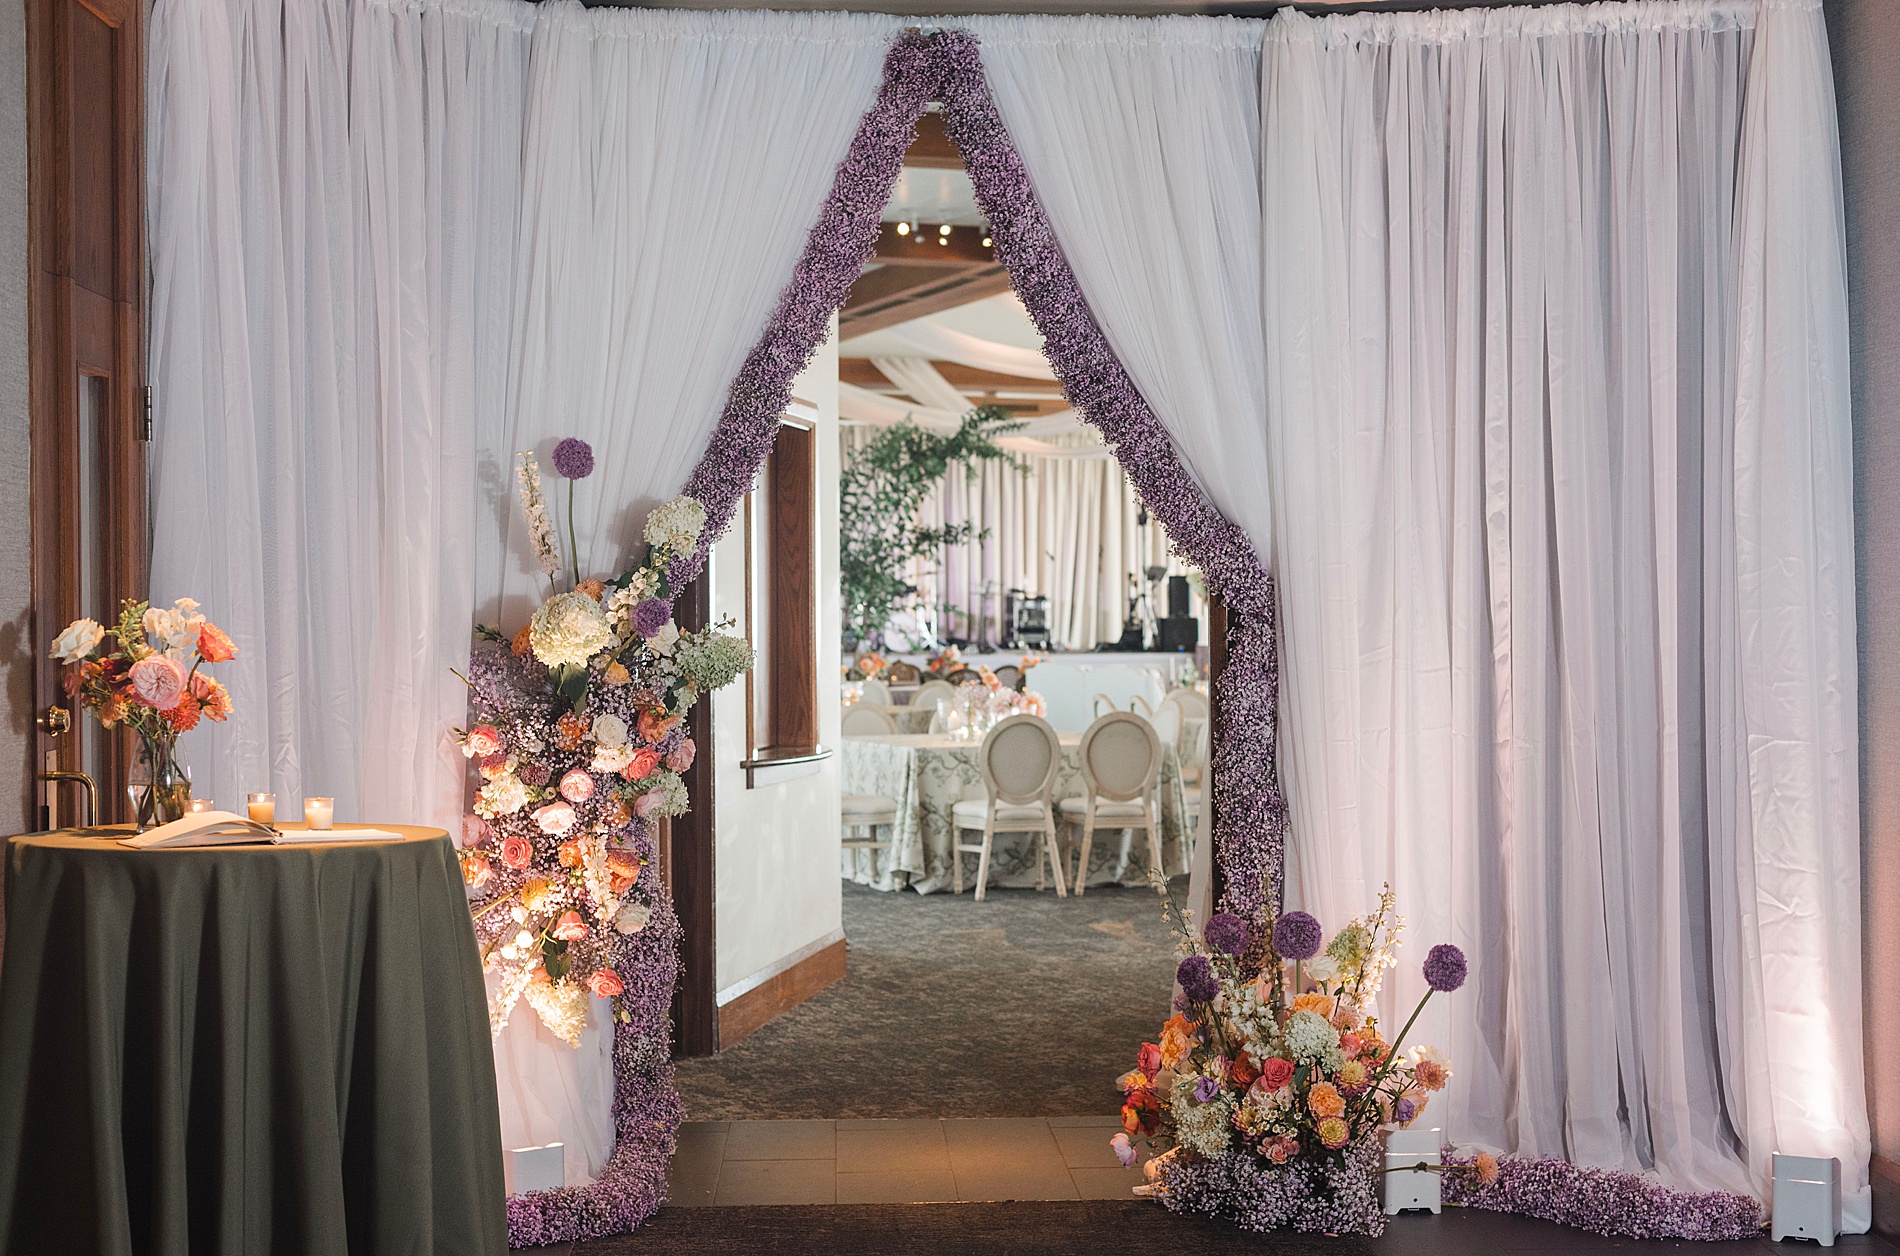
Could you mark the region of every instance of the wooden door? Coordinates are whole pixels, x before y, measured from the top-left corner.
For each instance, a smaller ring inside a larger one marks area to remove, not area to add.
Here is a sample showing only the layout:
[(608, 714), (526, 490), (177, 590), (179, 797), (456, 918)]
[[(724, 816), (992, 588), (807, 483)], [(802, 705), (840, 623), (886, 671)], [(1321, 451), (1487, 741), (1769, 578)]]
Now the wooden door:
[[(126, 733), (110, 736), (70, 707), (46, 648), (62, 626), (83, 614), (110, 624), (123, 598), (144, 596), (146, 576), (146, 443), (149, 438), (143, 374), (143, 242), (142, 13), (139, 0), (27, 0), (28, 61), (34, 625), (37, 726), (34, 767), (86, 771), (98, 781), (101, 820), (128, 819), (124, 782), (132, 750)], [(42, 786), (37, 801), (43, 826), (70, 823), (78, 815), (82, 794), (71, 785)]]

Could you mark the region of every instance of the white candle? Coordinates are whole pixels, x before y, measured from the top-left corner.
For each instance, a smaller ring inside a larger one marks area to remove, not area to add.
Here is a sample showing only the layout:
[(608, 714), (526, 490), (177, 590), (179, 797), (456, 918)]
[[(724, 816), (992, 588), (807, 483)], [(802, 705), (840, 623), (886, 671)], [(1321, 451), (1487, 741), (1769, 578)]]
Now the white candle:
[(322, 831), (331, 829), (333, 820), (333, 797), (306, 797), (304, 801), (304, 812), (306, 824), (310, 829)]
[(247, 795), (247, 810), (249, 819), (254, 822), (267, 825), (274, 824), (275, 799), (274, 792), (254, 792)]
[(201, 813), (208, 812), (214, 809), (213, 799), (193, 798), (188, 802), (188, 813)]

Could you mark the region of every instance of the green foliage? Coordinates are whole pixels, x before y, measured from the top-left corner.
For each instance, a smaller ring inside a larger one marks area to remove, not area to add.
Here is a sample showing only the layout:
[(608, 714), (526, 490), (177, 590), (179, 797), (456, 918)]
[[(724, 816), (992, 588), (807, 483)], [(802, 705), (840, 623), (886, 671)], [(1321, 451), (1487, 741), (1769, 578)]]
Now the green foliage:
[(924, 500), (954, 465), (961, 465), (972, 479), (982, 461), (1002, 461), (1024, 472), (1026, 465), (993, 442), (995, 437), (1020, 428), (999, 406), (981, 406), (964, 416), (956, 433), (944, 435), (924, 430), (907, 420), (881, 432), (872, 442), (855, 452), (841, 477), (841, 579), (845, 629), (864, 643), (880, 638), (898, 603), (912, 591), (902, 572), (913, 559), (931, 556), (943, 547), (986, 537), (971, 521), (934, 528), (918, 526), (915, 517)]

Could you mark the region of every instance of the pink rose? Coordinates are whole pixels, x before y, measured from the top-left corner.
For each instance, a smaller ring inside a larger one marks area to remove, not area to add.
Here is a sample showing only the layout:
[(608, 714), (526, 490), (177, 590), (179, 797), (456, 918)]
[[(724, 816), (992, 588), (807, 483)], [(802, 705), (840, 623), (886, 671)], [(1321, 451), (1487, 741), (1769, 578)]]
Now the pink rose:
[(1138, 1052), (1137, 1069), (1151, 1079), (1161, 1070), (1161, 1053), (1158, 1044), (1143, 1043)]
[(595, 794), (595, 783), (590, 773), (578, 768), (568, 771), (562, 778), (558, 787), (561, 795), (571, 803), (578, 804), (585, 802)]
[(481, 724), (470, 729), (465, 740), (465, 745), (474, 756), (483, 757), (497, 753), (501, 747), (499, 732), (490, 724)]
[(152, 655), (134, 664), (129, 672), (133, 694), (140, 702), (159, 710), (170, 710), (177, 705), (186, 688), (186, 672), (178, 662), (161, 655)]
[(611, 968), (603, 968), (596, 971), (589, 979), (588, 986), (594, 995), (605, 998), (611, 998), (620, 995), (624, 988), (621, 980)]
[(573, 942), (583, 939), (588, 932), (578, 912), (571, 910), (563, 914), (558, 920), (552, 930), (552, 935), (558, 940)]
[(621, 774), (625, 780), (634, 781), (645, 779), (660, 763), (660, 754), (649, 748), (642, 748), (633, 754), (632, 758), (621, 770)]
[(692, 765), (696, 756), (696, 746), (692, 738), (686, 738), (672, 751), (665, 757), (666, 768), (677, 773), (686, 772)]
[(663, 798), (659, 790), (651, 790), (637, 797), (633, 808), (636, 815), (642, 818), (647, 818), (654, 814), (663, 804)]
[(1293, 1076), (1294, 1068), (1291, 1061), (1281, 1057), (1270, 1057), (1262, 1063), (1260, 1076), (1256, 1085), (1265, 1092), (1275, 1091), (1288, 1084)]
[(470, 814), (463, 817), (463, 847), (472, 848), (486, 845), (493, 837), (493, 829), (486, 820), (476, 815)]
[(509, 868), (518, 870), (526, 867), (532, 859), (533, 847), (527, 839), (518, 835), (511, 835), (504, 840), (501, 850), (502, 860)]
[(555, 801), (540, 807), (532, 813), (541, 830), (545, 833), (555, 836), (563, 835), (572, 828), (576, 820), (575, 812), (569, 804), (563, 801)]

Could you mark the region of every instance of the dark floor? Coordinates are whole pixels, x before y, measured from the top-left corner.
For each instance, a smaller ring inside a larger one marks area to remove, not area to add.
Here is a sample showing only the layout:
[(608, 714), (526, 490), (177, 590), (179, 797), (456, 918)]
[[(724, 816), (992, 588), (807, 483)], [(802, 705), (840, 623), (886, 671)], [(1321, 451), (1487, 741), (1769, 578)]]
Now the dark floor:
[(1154, 1037), (1168, 1013), (1175, 954), (1157, 894), (1145, 888), (1092, 888), (1081, 899), (1027, 890), (992, 890), (981, 904), (968, 895), (884, 893), (845, 883), (844, 924), (849, 948), (846, 979), (716, 1057), (680, 1061), (676, 1077), (691, 1120), (798, 1118), (1028, 1117), (1113, 1112), (1121, 1102), (1113, 1080), (1132, 1067), (1138, 1044)]
[[(1798, 1242), (1689, 1243), (1612, 1240), (1534, 1220), (1464, 1209), (1448, 1209), (1442, 1216), (1408, 1215), (1394, 1218), (1380, 1240), (1245, 1234), (1206, 1220), (1176, 1215), (1147, 1201), (1050, 1203), (665, 1209), (636, 1234), (537, 1251), (548, 1256), (640, 1256), (645, 1253), (747, 1253), (904, 1256), (929, 1253), (995, 1253), (1010, 1256), (1050, 1256), (1106, 1252), (1252, 1253), (1264, 1256), (1472, 1256), (1585, 1256), (1592, 1253), (1684, 1252), (1702, 1256), (1737, 1256), (1819, 1252), (1818, 1245)], [(1842, 1236), (1833, 1250), (1868, 1256), (1900, 1252), (1894, 1244), (1874, 1236)]]

